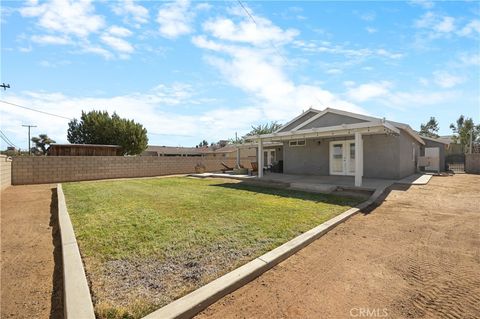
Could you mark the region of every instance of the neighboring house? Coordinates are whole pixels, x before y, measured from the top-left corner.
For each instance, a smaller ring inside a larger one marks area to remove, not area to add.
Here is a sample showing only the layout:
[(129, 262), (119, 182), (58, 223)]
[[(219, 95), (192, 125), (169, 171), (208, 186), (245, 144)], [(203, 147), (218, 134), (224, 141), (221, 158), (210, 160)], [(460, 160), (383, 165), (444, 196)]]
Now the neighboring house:
[(47, 156), (121, 156), (122, 154), (120, 146), (114, 145), (82, 144), (51, 144), (47, 151)]
[[(231, 145), (227, 145), (223, 147), (218, 148), (214, 147), (182, 147), (160, 146), (153, 146), (149, 145), (146, 150), (142, 152), (141, 156), (177, 156), (188, 157), (223, 158), (236, 158), (237, 154), (237, 147)], [(240, 155), (242, 158), (251, 157), (254, 161), (256, 158), (256, 152), (255, 148), (250, 149), (240, 149)]]
[(141, 153), (141, 156), (171, 156), (194, 157), (201, 157), (208, 152), (213, 150), (208, 147), (203, 147), (199, 148), (193, 147), (183, 147), (161, 146), (155, 146), (149, 145), (145, 151)]
[[(283, 172), (287, 174), (322, 175), (348, 175), (355, 176), (355, 186), (361, 186), (363, 177), (393, 179), (399, 179), (414, 174), (417, 170), (417, 160), (420, 155), (420, 149), (426, 145), (425, 140), (407, 124), (399, 123), (369, 116), (328, 108), (322, 111), (311, 108), (290, 121), (273, 133), (249, 137), (248, 140), (257, 142), (260, 155), (258, 159), (259, 166), (265, 163), (264, 143), (279, 142), (284, 146), (274, 148), (282, 150)], [(260, 169), (259, 176), (264, 174)]]
[[(446, 157), (447, 151), (451, 142), (451, 139), (439, 138), (432, 138), (426, 137), (421, 135), (421, 138), (425, 141), (425, 145), (421, 147), (420, 152), (420, 156), (427, 156), (432, 153), (438, 152), (439, 156), (439, 171), (446, 171)], [(427, 169), (428, 171), (428, 166)]]

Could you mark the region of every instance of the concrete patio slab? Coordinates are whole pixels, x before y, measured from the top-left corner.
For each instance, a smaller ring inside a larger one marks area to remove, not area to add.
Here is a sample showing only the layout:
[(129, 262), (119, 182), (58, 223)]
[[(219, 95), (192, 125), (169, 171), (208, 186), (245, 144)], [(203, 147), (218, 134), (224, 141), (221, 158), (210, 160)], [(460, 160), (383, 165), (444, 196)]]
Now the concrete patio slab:
[(429, 182), (433, 175), (427, 174), (415, 174), (400, 180), (396, 182), (397, 184), (416, 185), (425, 185)]

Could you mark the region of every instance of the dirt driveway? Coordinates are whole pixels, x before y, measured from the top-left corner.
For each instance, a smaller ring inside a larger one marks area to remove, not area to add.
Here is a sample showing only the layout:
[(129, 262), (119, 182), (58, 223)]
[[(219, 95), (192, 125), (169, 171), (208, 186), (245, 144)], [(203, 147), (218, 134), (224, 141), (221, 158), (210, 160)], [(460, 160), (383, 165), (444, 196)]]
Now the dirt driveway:
[(457, 175), (452, 177), (434, 177), (427, 186), (415, 186), (410, 188), (394, 187), (383, 203), (368, 214), (358, 214), (320, 239), (242, 288), (227, 296), (201, 313), (197, 318), (435, 318), (480, 318), (480, 175)]
[(12, 186), (1, 192), (1, 309), (0, 318), (63, 318), (61, 256), (59, 235), (57, 223), (56, 191), (53, 185), (30, 185), (26, 186)]

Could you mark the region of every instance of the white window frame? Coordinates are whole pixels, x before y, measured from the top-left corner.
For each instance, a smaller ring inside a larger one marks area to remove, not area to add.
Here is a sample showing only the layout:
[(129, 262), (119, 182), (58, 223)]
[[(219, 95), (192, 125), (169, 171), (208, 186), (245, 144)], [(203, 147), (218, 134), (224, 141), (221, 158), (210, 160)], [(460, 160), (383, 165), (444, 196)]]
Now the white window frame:
[[(304, 139), (300, 139), (302, 140), (290, 140), (289, 143), (289, 147), (302, 147), (306, 146), (306, 140)], [(301, 142), (302, 142), (302, 144), (298, 144)]]

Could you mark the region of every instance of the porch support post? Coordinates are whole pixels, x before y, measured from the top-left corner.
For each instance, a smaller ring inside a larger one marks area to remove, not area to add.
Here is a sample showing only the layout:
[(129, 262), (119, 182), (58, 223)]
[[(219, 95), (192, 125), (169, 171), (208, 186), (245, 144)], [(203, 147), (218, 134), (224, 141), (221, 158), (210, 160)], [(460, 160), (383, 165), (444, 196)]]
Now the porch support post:
[(363, 142), (361, 133), (357, 132), (355, 134), (355, 186), (358, 187), (362, 186), (363, 168)]
[(235, 168), (240, 168), (240, 149), (241, 148), (237, 147), (236, 156), (236, 163), (237, 167)]
[(258, 142), (258, 152), (257, 156), (258, 164), (258, 176), (259, 178), (263, 177), (263, 143), (262, 139), (259, 139)]

